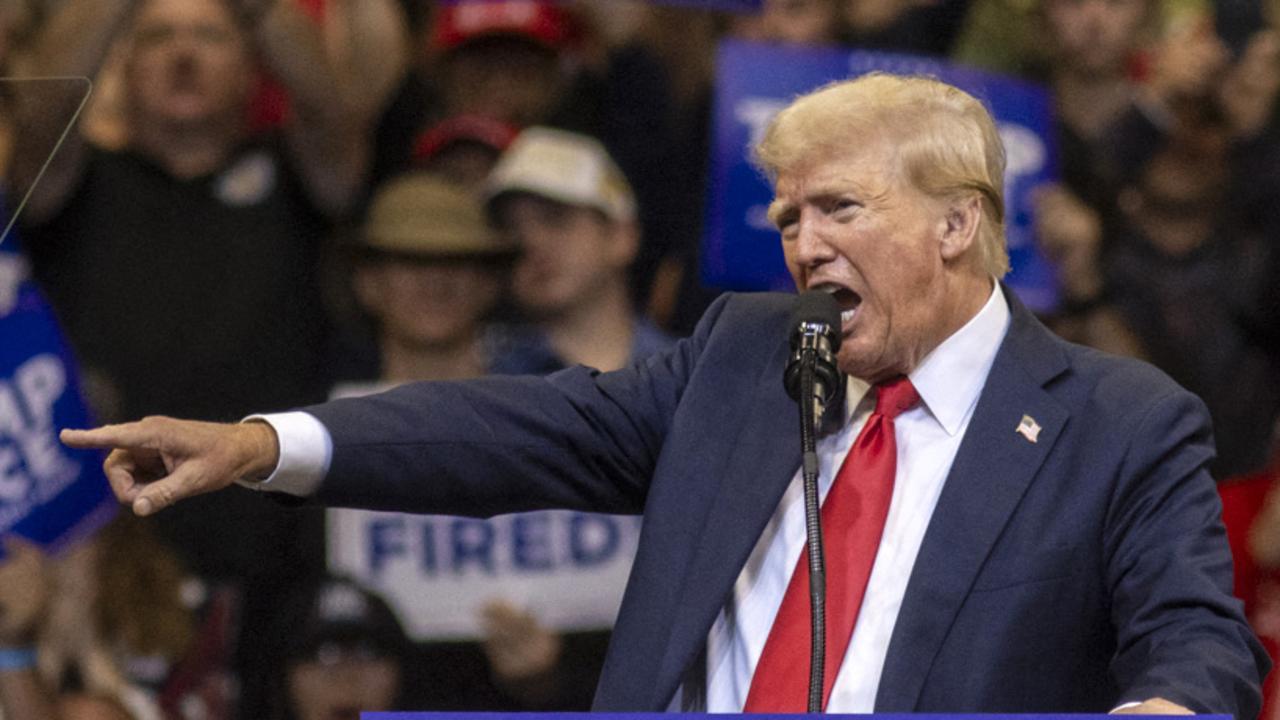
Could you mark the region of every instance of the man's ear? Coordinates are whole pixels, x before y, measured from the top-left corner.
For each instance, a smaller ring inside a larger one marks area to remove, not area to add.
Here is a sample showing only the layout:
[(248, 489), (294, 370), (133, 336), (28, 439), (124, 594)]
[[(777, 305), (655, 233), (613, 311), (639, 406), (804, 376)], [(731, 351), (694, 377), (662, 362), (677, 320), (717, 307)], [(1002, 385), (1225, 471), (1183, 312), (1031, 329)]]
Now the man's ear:
[(367, 263), (361, 263), (354, 270), (352, 277), (352, 287), (357, 302), (363, 311), (369, 315), (376, 318), (381, 316), (383, 309), (382, 274), (373, 266)]
[(637, 222), (632, 221), (615, 222), (611, 230), (611, 242), (610, 257), (615, 267), (624, 269), (630, 267), (639, 251), (640, 239), (640, 230)]
[(978, 240), (978, 231), (982, 221), (981, 200), (977, 193), (949, 202), (946, 207), (941, 229), (940, 252), (944, 261), (949, 262), (962, 257), (974, 247)]

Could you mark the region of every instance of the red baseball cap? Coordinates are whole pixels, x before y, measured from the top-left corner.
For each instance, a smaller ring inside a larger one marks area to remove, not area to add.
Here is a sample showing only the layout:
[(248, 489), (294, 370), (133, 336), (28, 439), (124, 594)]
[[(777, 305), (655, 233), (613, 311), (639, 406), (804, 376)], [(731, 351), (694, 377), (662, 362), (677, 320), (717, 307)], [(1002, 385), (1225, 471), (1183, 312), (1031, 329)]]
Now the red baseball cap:
[(520, 132), (517, 127), (501, 121), (483, 116), (471, 114), (463, 114), (450, 117), (430, 127), (418, 136), (412, 154), (414, 165), (422, 165), (430, 161), (442, 150), (457, 142), (470, 141), (493, 149), (496, 154), (502, 154)]
[(432, 38), (432, 46), (439, 51), (450, 51), (474, 39), (487, 36), (506, 35), (526, 38), (552, 49), (558, 49), (572, 38), (572, 24), (567, 13), (554, 3), (547, 0), (457, 0), (439, 6)]

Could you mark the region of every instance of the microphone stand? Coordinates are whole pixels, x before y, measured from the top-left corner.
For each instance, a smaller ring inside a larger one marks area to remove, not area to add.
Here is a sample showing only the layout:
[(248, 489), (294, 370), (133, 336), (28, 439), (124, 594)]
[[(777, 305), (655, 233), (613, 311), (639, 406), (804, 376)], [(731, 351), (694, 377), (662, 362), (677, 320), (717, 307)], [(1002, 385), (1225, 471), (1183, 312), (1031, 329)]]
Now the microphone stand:
[(822, 712), (824, 684), (825, 643), (825, 605), (826, 591), (825, 566), (818, 493), (819, 464), (816, 449), (816, 425), (823, 412), (814, 393), (817, 355), (816, 349), (810, 345), (800, 350), (800, 386), (802, 470), (807, 542), (807, 560), (810, 582), (811, 632), (811, 660), (807, 712), (812, 713)]
[(844, 379), (838, 370), (836, 356), (841, 340), (841, 314), (835, 299), (821, 291), (812, 290), (799, 295), (793, 315), (791, 342), (792, 352), (784, 373), (784, 385), (789, 395), (799, 403), (801, 427), (802, 473), (806, 527), (807, 564), (810, 581), (811, 654), (807, 713), (820, 713), (824, 709), (826, 577), (818, 493), (819, 464), (816, 449), (818, 422), (824, 415), (827, 403), (840, 395)]

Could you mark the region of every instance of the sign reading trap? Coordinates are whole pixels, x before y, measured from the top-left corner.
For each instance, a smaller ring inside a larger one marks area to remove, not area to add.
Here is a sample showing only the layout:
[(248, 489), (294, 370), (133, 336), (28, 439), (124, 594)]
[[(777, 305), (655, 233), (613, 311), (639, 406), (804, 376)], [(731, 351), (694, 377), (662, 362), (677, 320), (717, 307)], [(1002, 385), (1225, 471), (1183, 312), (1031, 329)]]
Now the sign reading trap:
[(73, 362), (52, 313), (28, 275), (26, 265), (11, 243), (0, 249), (0, 535), (14, 533), (52, 551), (97, 529), (114, 514), (116, 504), (101, 470), (102, 456), (98, 452), (71, 450), (57, 440), (59, 428), (92, 426), (80, 394)]
[(750, 150), (759, 140), (772, 117), (795, 97), (833, 81), (877, 71), (932, 76), (961, 88), (983, 101), (994, 116), (1007, 154), (1005, 184), (1006, 228), (1012, 272), (1004, 279), (1033, 311), (1049, 311), (1059, 302), (1054, 273), (1036, 245), (1032, 230), (1031, 194), (1035, 187), (1056, 177), (1056, 161), (1051, 135), (1051, 106), (1048, 92), (1032, 84), (928, 58), (842, 49), (787, 46), (730, 40), (721, 44), (717, 60), (708, 202), (702, 255), (703, 281), (710, 285), (738, 290), (790, 290), (793, 286), (785, 267), (777, 231), (767, 220), (766, 210), (773, 198), (772, 189), (750, 160)]

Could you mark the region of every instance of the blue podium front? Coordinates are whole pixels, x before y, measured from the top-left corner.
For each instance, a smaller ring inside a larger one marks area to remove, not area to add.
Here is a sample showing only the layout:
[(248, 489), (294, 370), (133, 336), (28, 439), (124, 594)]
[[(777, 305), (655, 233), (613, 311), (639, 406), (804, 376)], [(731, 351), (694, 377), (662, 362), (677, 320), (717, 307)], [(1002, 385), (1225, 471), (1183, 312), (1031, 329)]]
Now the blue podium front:
[[(565, 719), (622, 720), (707, 720), (708, 715), (698, 712), (361, 712), (360, 720), (555, 720), (561, 717)], [(1090, 714), (1067, 714), (1061, 711), (1050, 714), (975, 714), (971, 712), (958, 712), (954, 714), (907, 714), (903, 712), (886, 712), (875, 715), (814, 715), (828, 720), (838, 720), (842, 717), (879, 720), (1116, 720), (1116, 715)], [(760, 714), (756, 715), (736, 714), (721, 714), (716, 719), (731, 720), (735, 717), (764, 720), (770, 717), (810, 717), (805, 715)], [(1233, 720), (1230, 715), (1197, 715), (1202, 720)], [(1166, 715), (1145, 715), (1152, 720)], [(1179, 715), (1179, 720), (1184, 720), (1186, 715)]]

